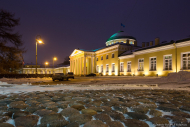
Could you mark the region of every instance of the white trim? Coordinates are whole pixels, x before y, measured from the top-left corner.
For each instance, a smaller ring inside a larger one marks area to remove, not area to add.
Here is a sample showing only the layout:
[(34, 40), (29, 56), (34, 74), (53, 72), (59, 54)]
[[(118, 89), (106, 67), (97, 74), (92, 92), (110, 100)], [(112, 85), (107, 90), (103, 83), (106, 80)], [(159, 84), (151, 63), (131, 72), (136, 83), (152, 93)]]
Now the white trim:
[(101, 49), (95, 52), (97, 53), (106, 52), (104, 51), (110, 50), (114, 48), (118, 48), (119, 46), (120, 45), (116, 45), (109, 47), (102, 49)]
[[(190, 51), (186, 52), (181, 52), (181, 61), (180, 70), (190, 70), (188, 69), (183, 69), (183, 54), (190, 53)], [(188, 61), (188, 60), (187, 59), (187, 61)], [(187, 64), (187, 66), (188, 66), (188, 65)]]
[(131, 55), (121, 56), (117, 58), (121, 59), (134, 58), (136, 56), (133, 54)]
[(157, 47), (149, 49), (141, 50), (143, 51), (137, 51), (133, 53), (136, 55), (142, 55), (143, 54), (156, 52), (161, 51), (172, 49), (176, 48), (172, 45), (174, 44), (169, 44), (171, 45)]
[(172, 63), (173, 59), (172, 54), (166, 54), (168, 55), (163, 55), (163, 71), (172, 71), (170, 70), (165, 70), (165, 56), (171, 56), (172, 57), (171, 61), (172, 59), (171, 63), (171, 67), (173, 71), (173, 64)]
[[(138, 72), (143, 71), (144, 71), (144, 58), (139, 58), (138, 61), (138, 67), (137, 71), (140, 71)], [(143, 70), (140, 70), (139, 64), (139, 60), (142, 59), (143, 59)]]
[(117, 49), (103, 53), (96, 54), (96, 56), (99, 56), (110, 53), (117, 51), (119, 50)]
[[(120, 62), (120, 72), (124, 72), (124, 63), (125, 62)], [(123, 71), (121, 71), (121, 64), (123, 63)]]
[(190, 41), (186, 41), (184, 42), (180, 42), (175, 44), (177, 48), (181, 47), (190, 46)]
[[(70, 57), (83, 53), (83, 51), (75, 49), (70, 56)], [(76, 51), (77, 51), (79, 52), (75, 54)]]
[[(152, 56), (154, 57), (149, 57), (149, 71), (157, 71), (157, 56)], [(151, 70), (151, 58), (156, 58), (156, 70)]]
[(102, 74), (104, 69), (103, 68), (103, 63), (101, 66), (101, 72)]
[[(111, 73), (112, 72), (115, 72), (115, 63), (112, 63), (111, 69)], [(113, 64), (114, 66), (114, 71), (113, 70)]]
[(99, 65), (97, 65), (96, 68), (96, 73), (99, 73)]
[[(110, 72), (109, 71), (109, 64), (107, 64), (106, 65), (106, 73)], [(108, 71), (107, 69), (107, 65), (108, 65)]]

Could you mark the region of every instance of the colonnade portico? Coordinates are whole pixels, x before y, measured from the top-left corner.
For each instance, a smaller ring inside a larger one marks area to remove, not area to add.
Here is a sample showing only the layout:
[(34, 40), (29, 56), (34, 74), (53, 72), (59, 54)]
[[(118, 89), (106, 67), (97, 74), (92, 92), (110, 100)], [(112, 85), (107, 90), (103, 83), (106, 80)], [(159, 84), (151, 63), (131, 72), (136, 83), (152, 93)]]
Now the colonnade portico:
[(81, 51), (76, 49), (72, 54), (70, 57), (70, 61), (71, 65), (70, 63), (71, 72), (73, 72), (75, 76), (76, 75), (86, 75), (90, 73), (94, 73), (95, 71), (94, 72), (95, 68), (95, 59), (94, 52), (86, 53), (85, 51)]

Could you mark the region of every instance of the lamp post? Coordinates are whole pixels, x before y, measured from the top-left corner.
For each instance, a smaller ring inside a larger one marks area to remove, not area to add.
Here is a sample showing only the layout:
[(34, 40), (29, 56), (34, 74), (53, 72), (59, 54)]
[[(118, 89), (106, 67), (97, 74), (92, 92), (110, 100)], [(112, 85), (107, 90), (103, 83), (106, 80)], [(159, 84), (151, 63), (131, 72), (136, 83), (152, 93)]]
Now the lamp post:
[(47, 62), (45, 62), (45, 75), (46, 73), (46, 65), (50, 64)]
[(58, 60), (57, 59), (55, 56), (53, 59), (53, 74), (54, 72), (54, 61)]
[(42, 44), (43, 44), (42, 39), (41, 41), (41, 37), (42, 36), (38, 35), (36, 37), (36, 76), (37, 74), (37, 43)]

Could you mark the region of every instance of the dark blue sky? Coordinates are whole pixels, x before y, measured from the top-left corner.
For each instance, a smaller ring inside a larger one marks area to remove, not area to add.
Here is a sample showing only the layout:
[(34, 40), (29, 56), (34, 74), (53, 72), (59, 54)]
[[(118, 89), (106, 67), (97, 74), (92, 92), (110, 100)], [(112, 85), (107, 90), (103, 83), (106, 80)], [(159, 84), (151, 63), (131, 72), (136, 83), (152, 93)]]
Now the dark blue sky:
[(15, 0), (0, 0), (0, 9), (4, 9), (13, 13), (15, 13), (15, 17), (20, 17), (20, 25), (16, 29), (23, 37), (24, 45), (28, 52), (24, 54), (25, 63), (35, 62), (35, 37), (40, 34), (45, 44), (43, 45), (38, 45), (38, 62), (43, 63), (47, 61), (51, 63), (54, 56), (58, 57), (57, 63), (63, 62), (65, 57), (70, 55), (75, 48), (88, 49), (94, 49), (104, 47), (107, 39), (113, 34), (120, 30), (120, 25), (122, 22), (125, 26), (124, 31), (130, 35), (136, 37), (139, 47), (142, 42), (147, 42), (152, 41), (159, 36), (161, 41), (177, 40), (187, 38), (190, 34), (190, 0), (79, 0)]

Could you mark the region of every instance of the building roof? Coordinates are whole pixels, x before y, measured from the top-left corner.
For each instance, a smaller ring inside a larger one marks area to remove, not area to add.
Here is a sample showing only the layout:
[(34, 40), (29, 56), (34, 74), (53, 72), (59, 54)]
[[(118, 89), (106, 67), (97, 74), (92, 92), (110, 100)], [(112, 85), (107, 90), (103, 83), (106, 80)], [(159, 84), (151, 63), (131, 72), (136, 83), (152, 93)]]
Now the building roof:
[(169, 45), (174, 43), (178, 43), (186, 41), (189, 41), (190, 39), (190, 38), (188, 38), (184, 39), (175, 41), (173, 41), (162, 43), (158, 44), (160, 45), (155, 45), (141, 48), (132, 50), (131, 51), (127, 51), (121, 54), (120, 56), (130, 55), (134, 53), (133, 52), (145, 50), (158, 47)]
[(118, 32), (112, 35), (107, 41), (113, 40), (116, 39), (127, 38), (136, 40), (136, 38), (132, 36), (129, 35), (123, 31), (118, 31)]
[(172, 40), (171, 42), (161, 43), (160, 43), (157, 45), (150, 46), (137, 49), (134, 51), (139, 51), (149, 49), (158, 47), (172, 44), (174, 43)]

